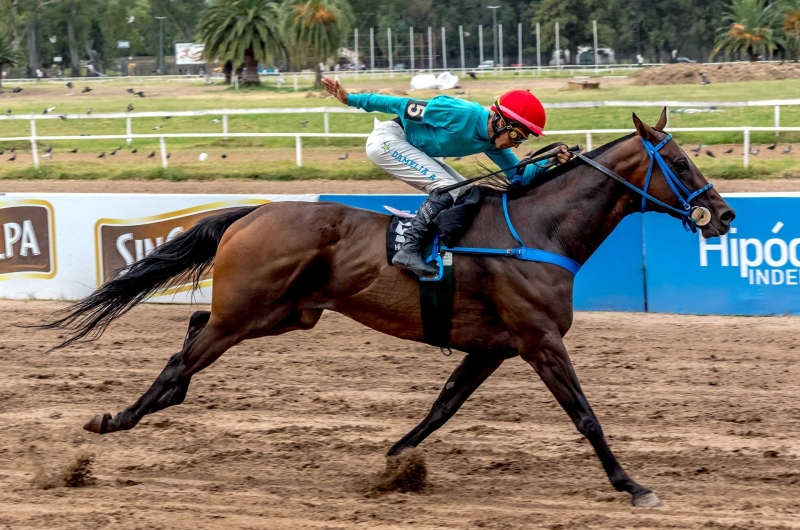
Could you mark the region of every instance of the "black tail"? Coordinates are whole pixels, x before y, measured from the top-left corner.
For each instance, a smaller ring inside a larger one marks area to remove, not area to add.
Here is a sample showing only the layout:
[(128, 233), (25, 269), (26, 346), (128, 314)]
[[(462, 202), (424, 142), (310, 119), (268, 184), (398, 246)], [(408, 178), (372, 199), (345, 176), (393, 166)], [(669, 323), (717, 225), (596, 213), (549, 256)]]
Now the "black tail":
[(53, 320), (36, 328), (43, 329), (66, 329), (70, 331), (64, 341), (53, 349), (60, 349), (82, 339), (94, 340), (101, 336), (111, 322), (120, 317), (154, 293), (173, 286), (191, 284), (197, 288), (204, 274), (212, 265), (221, 239), (224, 233), (232, 224), (255, 210), (258, 206), (244, 208), (203, 219), (188, 231), (160, 246), (145, 258), (119, 271), (98, 289), (84, 299), (53, 314)]

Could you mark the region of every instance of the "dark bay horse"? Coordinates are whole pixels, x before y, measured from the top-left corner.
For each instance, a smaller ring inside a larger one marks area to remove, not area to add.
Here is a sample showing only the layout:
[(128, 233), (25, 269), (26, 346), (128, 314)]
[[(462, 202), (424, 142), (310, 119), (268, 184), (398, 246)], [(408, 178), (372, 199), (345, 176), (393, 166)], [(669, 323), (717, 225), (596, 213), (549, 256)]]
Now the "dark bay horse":
[[(182, 235), (165, 244), (83, 300), (61, 311), (46, 327), (70, 329), (72, 333), (59, 348), (85, 337), (98, 337), (110, 323), (151, 294), (170, 286), (195, 281), (213, 264), (214, 295), (210, 311), (196, 311), (191, 318), (182, 350), (172, 356), (152, 386), (131, 406), (116, 415), (100, 414), (84, 425), (87, 430), (102, 434), (131, 429), (146, 415), (183, 402), (193, 375), (212, 364), (228, 349), (244, 340), (313, 328), (325, 310), (336, 311), (374, 329), (404, 339), (424, 341), (416, 277), (387, 265), (384, 247), (388, 216), (331, 203), (295, 203), (279, 202), (208, 217)], [(558, 266), (499, 257), (459, 256), (455, 261), (457, 280), (450, 345), (466, 354), (445, 385), (427, 417), (389, 450), (390, 456), (417, 445), (452, 417), (462, 404), (505, 360), (519, 355), (531, 365), (596, 452), (614, 488), (630, 493), (635, 506), (654, 506), (661, 503), (652, 491), (634, 481), (618, 463), (582, 390), (562, 339), (572, 324), (573, 275)], [(509, 201), (512, 221), (526, 245), (565, 255), (583, 265), (625, 216), (640, 209), (641, 196), (583, 161), (573, 161), (544, 175), (532, 188)], [(653, 129), (633, 115), (636, 132), (588, 154), (593, 159), (640, 189), (644, 186), (650, 163), (642, 138), (656, 145), (664, 140), (665, 112)], [(458, 241), (461, 246), (507, 248), (516, 246), (504, 219), (499, 195), (488, 195), (468, 232)], [(735, 214), (714, 189), (692, 199), (694, 206), (707, 209), (702, 235), (712, 237), (726, 233)], [(688, 190), (700, 190), (709, 183), (675, 142), (667, 140), (660, 152), (666, 164)], [(648, 190), (652, 197), (672, 207), (680, 205), (657, 166)], [(678, 214), (651, 202), (649, 209)]]

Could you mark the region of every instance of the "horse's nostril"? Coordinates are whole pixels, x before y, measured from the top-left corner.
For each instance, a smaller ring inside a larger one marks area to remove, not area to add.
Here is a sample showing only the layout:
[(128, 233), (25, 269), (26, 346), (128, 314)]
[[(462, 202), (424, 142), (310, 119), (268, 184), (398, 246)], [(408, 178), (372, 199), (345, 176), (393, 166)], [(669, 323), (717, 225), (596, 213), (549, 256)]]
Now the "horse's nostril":
[(726, 210), (728, 211), (723, 212), (720, 216), (721, 221), (725, 223), (729, 223), (733, 221), (735, 218), (735, 212), (731, 210)]

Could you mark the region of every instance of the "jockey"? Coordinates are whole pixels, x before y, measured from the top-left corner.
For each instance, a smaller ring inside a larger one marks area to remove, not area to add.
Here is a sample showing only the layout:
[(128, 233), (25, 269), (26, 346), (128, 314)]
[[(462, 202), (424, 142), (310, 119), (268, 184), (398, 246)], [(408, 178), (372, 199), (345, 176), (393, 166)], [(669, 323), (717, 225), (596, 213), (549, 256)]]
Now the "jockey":
[[(430, 195), (421, 206), (405, 233), (405, 242), (392, 260), (393, 265), (409, 270), (420, 276), (434, 276), (439, 272), (420, 256), (422, 242), (435, 217), (454, 203), (463, 187), (444, 193), (437, 190), (466, 179), (438, 157), (459, 157), (484, 153), (498, 166), (503, 169), (513, 185), (526, 185), (547, 169), (530, 163), (520, 172), (516, 167), (520, 162), (510, 148), (516, 148), (531, 135), (542, 136), (547, 116), (541, 102), (527, 90), (514, 90), (501, 95), (491, 108), (491, 113), (478, 104), (446, 96), (437, 96), (428, 101), (373, 94), (349, 94), (338, 81), (322, 78), (326, 90), (344, 104), (368, 111), (398, 115), (395, 119), (378, 124), (367, 139), (366, 152), (371, 161), (379, 168)], [(558, 163), (564, 163), (574, 156), (563, 146), (557, 157)]]

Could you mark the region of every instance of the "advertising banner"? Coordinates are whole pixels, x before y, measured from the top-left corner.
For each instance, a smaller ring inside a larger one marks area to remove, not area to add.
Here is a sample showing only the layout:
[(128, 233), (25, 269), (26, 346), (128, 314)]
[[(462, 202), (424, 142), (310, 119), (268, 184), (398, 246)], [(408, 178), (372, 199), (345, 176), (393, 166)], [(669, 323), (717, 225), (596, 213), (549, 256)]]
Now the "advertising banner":
[(201, 57), (204, 50), (204, 44), (183, 43), (175, 44), (175, 52), (176, 64), (179, 65), (205, 64), (206, 61)]
[(684, 233), (679, 222), (667, 216), (650, 214), (645, 217), (645, 239), (648, 306), (650, 311), (675, 313), (756, 315), (800, 313), (800, 218), (797, 212), (800, 205), (800, 193), (783, 193), (779, 194), (728, 194), (724, 196), (737, 215), (728, 234), (707, 241), (698, 234)]
[[(273, 201), (317, 201), (317, 195), (198, 195), (86, 194), (36, 194), (29, 197), (24, 194), (7, 194), (0, 202), (0, 222), (3, 240), (0, 245), (0, 297), (16, 299), (56, 299), (77, 300), (87, 295), (117, 270), (143, 258), (159, 246), (189, 229), (202, 219), (240, 207), (258, 205)], [(206, 277), (201, 284), (202, 288), (192, 294), (190, 285), (177, 286), (155, 297), (153, 301), (178, 303), (191, 301), (210, 302), (210, 278)]]

